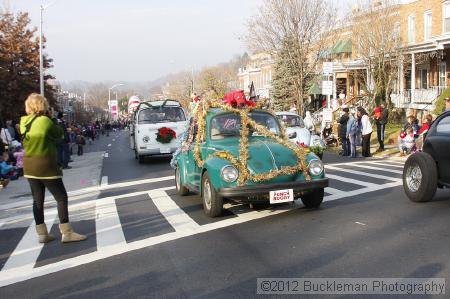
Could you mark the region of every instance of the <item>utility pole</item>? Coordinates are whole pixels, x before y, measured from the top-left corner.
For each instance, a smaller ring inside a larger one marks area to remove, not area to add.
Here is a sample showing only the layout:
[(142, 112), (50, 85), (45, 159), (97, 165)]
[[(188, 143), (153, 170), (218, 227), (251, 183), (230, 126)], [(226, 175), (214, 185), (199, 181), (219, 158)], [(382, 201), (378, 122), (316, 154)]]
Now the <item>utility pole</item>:
[(43, 58), (43, 14), (44, 8), (41, 4), (40, 9), (40, 17), (39, 36), (39, 48), (40, 68), (40, 93), (43, 97), (44, 95), (44, 81)]

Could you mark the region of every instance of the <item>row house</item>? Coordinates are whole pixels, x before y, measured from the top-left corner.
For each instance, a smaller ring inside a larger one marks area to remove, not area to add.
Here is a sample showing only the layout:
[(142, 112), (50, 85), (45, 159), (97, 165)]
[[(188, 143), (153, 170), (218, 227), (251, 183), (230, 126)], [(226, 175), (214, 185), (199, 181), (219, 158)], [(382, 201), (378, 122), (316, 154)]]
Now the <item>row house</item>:
[(239, 68), (238, 75), (238, 81), (239, 89), (241, 89), (248, 93), (250, 88), (251, 83), (253, 82), (255, 89), (256, 94), (261, 96), (263, 98), (269, 98), (272, 88), (272, 78), (275, 62), (270, 54), (264, 53), (260, 53), (249, 56), (249, 62), (245, 67)]
[[(391, 12), (395, 13), (396, 21), (394, 30), (398, 33), (401, 44), (401, 51), (403, 58), (399, 68), (397, 79), (393, 84), (394, 91), (391, 95), (391, 100), (396, 107), (409, 110), (433, 110), (435, 102), (442, 91), (450, 85), (450, 1), (434, 0), (399, 0)], [(333, 62), (334, 98), (343, 91), (347, 99), (354, 99), (364, 95), (364, 91), (357, 77), (365, 76), (365, 81), (372, 85), (366, 63), (358, 57), (358, 41), (352, 39), (352, 32), (351, 25), (341, 27), (341, 39), (331, 47), (326, 60)], [(336, 51), (340, 43), (351, 43), (351, 46), (344, 47), (345, 51)], [(383, 1), (373, 1), (373, 5), (383, 6)]]
[[(435, 102), (442, 91), (450, 85), (450, 0), (398, 0), (389, 11), (395, 14), (395, 32), (400, 40), (403, 57), (399, 70), (397, 78), (393, 83), (394, 90), (390, 97), (393, 103), (397, 108), (433, 111)], [(364, 94), (361, 77), (364, 77), (364, 81), (373, 84), (366, 63), (359, 55), (360, 46), (354, 36), (350, 19), (349, 23), (342, 23), (337, 30), (340, 34), (333, 33), (328, 47), (322, 55), (322, 60), (333, 63), (332, 73), (329, 80), (333, 80), (333, 94), (331, 98), (337, 99), (344, 94), (347, 101), (361, 98)], [(239, 69), (238, 77), (240, 89), (248, 91), (250, 84), (254, 82), (256, 92), (264, 97), (270, 97), (271, 83), (274, 66), (273, 56), (263, 53), (251, 56), (248, 65)], [(310, 92), (314, 99), (323, 99), (319, 82), (311, 87)], [(386, 0), (374, 0), (371, 5), (376, 9), (383, 9)], [(317, 69), (319, 75), (322, 71)]]
[(391, 97), (396, 106), (400, 108), (424, 110), (430, 110), (434, 109), (435, 101), (442, 91), (450, 85), (450, 1), (434, 0), (405, 1), (401, 7), (399, 25), (403, 43), (403, 48), (405, 55), (404, 63), (401, 66), (395, 92)]

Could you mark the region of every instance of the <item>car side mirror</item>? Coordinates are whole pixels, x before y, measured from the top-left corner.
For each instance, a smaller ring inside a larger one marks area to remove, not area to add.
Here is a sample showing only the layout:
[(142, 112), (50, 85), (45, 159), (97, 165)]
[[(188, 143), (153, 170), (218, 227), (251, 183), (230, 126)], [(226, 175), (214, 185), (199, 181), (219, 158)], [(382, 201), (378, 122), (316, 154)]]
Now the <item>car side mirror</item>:
[(295, 132), (293, 132), (289, 134), (288, 137), (289, 139), (293, 139), (297, 137), (297, 133)]

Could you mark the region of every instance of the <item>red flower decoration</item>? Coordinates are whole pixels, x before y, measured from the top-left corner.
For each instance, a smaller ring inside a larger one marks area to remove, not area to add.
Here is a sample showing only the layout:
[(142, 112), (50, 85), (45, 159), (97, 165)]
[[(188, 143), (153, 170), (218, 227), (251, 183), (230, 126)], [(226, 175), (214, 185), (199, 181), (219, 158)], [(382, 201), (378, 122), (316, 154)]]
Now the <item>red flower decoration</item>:
[(164, 144), (169, 143), (173, 140), (172, 139), (176, 138), (176, 132), (170, 128), (164, 127), (161, 128), (157, 130), (159, 131), (156, 133), (157, 137), (156, 140), (159, 142)]
[(304, 148), (305, 148), (309, 147), (302, 142), (297, 142), (297, 145)]

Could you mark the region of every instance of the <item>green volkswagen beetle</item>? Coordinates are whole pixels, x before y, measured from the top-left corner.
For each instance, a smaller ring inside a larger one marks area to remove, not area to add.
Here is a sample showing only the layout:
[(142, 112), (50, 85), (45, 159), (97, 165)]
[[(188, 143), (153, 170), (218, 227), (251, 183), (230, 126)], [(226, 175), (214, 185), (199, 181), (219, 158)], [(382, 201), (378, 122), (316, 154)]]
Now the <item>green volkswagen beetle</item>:
[[(202, 116), (201, 120), (192, 118), (185, 134), (184, 143), (180, 149), (174, 156), (175, 177), (177, 193), (182, 196), (186, 195), (190, 192), (201, 194), (205, 213), (212, 218), (218, 216), (222, 213), (224, 198), (240, 202), (266, 205), (292, 201), (300, 197), (306, 208), (318, 208), (322, 202), (324, 195), (324, 188), (328, 186), (328, 180), (325, 176), (323, 165), (320, 159), (314, 154), (305, 149), (296, 149), (296, 145), (290, 144), (284, 133), (282, 126), (273, 114), (261, 109), (251, 109), (242, 114), (233, 109), (209, 108)], [(243, 130), (243, 123), (247, 124), (247, 130)], [(244, 122), (243, 117), (249, 120)]]

